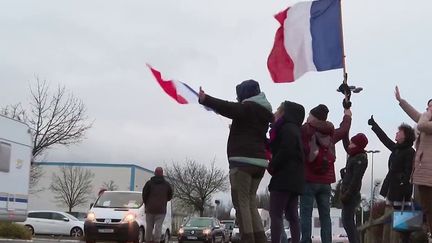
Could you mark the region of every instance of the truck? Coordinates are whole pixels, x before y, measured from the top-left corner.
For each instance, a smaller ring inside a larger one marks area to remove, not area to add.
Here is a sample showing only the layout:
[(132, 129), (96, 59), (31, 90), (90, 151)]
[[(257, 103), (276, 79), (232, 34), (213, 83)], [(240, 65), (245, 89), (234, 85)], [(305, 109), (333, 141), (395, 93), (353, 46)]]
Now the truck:
[[(145, 210), (141, 192), (135, 191), (103, 191), (91, 206), (84, 224), (85, 243), (93, 243), (97, 241), (112, 241), (142, 243), (144, 239), (146, 227)], [(171, 202), (167, 203), (167, 211), (162, 228), (161, 243), (168, 243), (170, 238), (171, 232), (172, 217), (171, 208)]]
[(22, 222), (27, 219), (29, 187), (30, 181), (30, 174), (32, 158), (32, 137), (30, 129), (26, 123), (1, 115), (0, 116), (0, 221), (15, 222)]

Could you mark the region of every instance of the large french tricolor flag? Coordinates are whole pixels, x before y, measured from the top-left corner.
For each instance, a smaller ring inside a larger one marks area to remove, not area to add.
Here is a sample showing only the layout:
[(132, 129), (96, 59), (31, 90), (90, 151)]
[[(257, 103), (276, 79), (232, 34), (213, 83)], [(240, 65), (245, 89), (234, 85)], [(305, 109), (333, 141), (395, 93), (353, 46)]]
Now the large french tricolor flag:
[(186, 84), (182, 82), (174, 80), (164, 80), (160, 72), (152, 67), (148, 64), (147, 65), (155, 78), (159, 84), (165, 92), (166, 93), (180, 104), (185, 104), (198, 103), (198, 93), (189, 86)]
[(343, 52), (341, 16), (341, 7), (340, 0), (319, 0), (315, 1), (300, 2), (279, 13), (275, 17), (282, 26), (276, 32), (274, 45), (268, 59), (268, 68), (274, 82), (291, 82), (299, 78), (308, 71), (321, 71), (342, 68), (343, 64)]

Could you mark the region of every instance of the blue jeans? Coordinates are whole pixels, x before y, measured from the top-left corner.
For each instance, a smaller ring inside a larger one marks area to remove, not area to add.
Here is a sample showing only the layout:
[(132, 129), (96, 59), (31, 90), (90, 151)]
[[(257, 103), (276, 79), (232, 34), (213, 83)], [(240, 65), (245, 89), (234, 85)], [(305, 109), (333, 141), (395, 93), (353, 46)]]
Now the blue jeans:
[(311, 238), (312, 228), (312, 214), (314, 203), (315, 199), (317, 204), (319, 214), (319, 218), (321, 229), (321, 243), (332, 243), (332, 227), (330, 215), (330, 206), (331, 188), (330, 184), (324, 184), (306, 183), (305, 185), (304, 194), (300, 198), (300, 216), (301, 230), (302, 234), (301, 241), (303, 243), (308, 243), (312, 242)]

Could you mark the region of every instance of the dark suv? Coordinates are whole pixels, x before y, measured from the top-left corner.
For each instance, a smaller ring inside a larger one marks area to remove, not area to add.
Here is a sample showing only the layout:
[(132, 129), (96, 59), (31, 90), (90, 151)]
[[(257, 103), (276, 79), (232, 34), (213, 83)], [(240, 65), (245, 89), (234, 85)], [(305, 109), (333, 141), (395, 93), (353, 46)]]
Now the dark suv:
[(187, 221), (180, 229), (178, 233), (178, 242), (181, 243), (185, 242), (196, 241), (212, 243), (216, 242), (225, 243), (225, 236), (224, 229), (222, 229), (218, 220), (212, 217), (190, 217)]

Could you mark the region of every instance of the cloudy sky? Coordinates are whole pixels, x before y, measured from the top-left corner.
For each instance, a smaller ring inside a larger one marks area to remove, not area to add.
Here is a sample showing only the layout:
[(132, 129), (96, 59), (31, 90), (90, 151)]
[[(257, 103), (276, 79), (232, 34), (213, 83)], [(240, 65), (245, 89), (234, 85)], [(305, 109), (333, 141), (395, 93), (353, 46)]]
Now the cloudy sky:
[[(28, 101), (28, 87), (35, 82), (35, 76), (47, 80), (53, 85), (62, 84), (83, 100), (94, 123), (84, 143), (66, 148), (57, 146), (44, 157), (50, 161), (100, 162), (105, 163), (134, 163), (152, 169), (156, 166), (187, 159), (209, 164), (214, 158), (218, 166), (228, 171), (225, 151), (229, 121), (203, 109), (199, 105), (180, 106), (164, 94), (145, 67), (147, 62), (162, 71), (165, 77), (183, 81), (195, 88), (202, 86), (207, 93), (228, 100), (235, 100), (235, 85), (246, 79), (257, 79), (274, 107), (284, 100), (291, 100), (303, 104), (308, 111), (319, 103), (327, 104), (330, 109), (329, 119), (338, 125), (342, 118), (341, 95), (334, 91), (342, 80), (342, 70), (307, 74), (293, 84), (273, 84), (266, 67), (266, 62), (278, 24), (272, 16), (297, 1), (203, 0), (89, 1), (2, 1), (0, 12), (0, 106)], [(343, 1), (344, 32), (349, 83), (365, 87), (361, 94), (353, 96), (353, 123), (351, 133), (364, 132), (369, 136), (369, 149), (382, 150), (374, 158), (375, 178), (384, 178), (389, 153), (370, 130), (367, 121), (371, 113), (392, 139), (400, 122), (413, 123), (398, 106), (393, 93), (395, 84), (400, 86), (402, 95), (420, 110), (424, 110), (430, 95), (428, 87), (432, 37), (429, 19), (431, 4), (424, 0), (411, 5), (402, 0), (359, 1)], [(365, 175), (362, 192), (369, 195), (370, 165)], [(339, 146), (337, 171), (345, 165), (345, 154)], [(269, 181), (267, 175), (261, 187), (265, 187)]]

